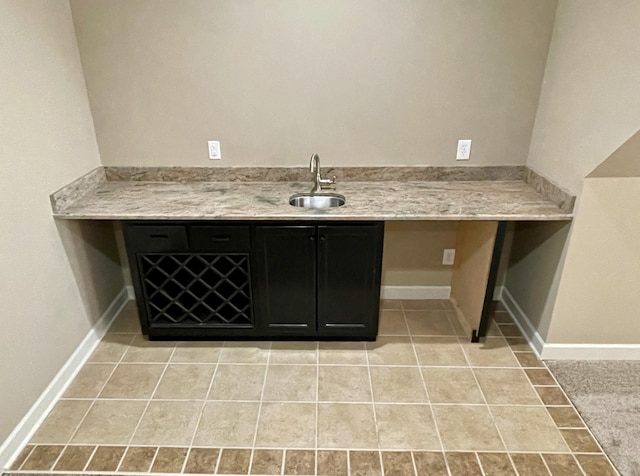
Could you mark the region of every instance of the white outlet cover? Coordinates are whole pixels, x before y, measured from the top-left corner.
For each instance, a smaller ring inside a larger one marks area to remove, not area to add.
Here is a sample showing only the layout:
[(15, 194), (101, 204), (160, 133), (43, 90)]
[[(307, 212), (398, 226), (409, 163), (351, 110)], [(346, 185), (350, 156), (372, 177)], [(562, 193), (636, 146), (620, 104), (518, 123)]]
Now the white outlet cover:
[(443, 259), (442, 264), (445, 265), (453, 265), (455, 261), (455, 249), (444, 249), (443, 255)]
[(456, 156), (456, 160), (469, 160), (472, 140), (459, 140), (458, 143)]
[(208, 141), (209, 158), (212, 159), (217, 160), (221, 159), (221, 154), (220, 141)]

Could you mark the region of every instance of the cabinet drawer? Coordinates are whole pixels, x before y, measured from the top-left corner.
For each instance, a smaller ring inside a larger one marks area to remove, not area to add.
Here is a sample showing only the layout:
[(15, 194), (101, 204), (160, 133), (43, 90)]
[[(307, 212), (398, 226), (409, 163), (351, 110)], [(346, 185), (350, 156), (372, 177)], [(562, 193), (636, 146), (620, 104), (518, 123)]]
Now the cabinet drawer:
[(205, 251), (228, 252), (249, 252), (250, 248), (250, 235), (249, 226), (215, 226), (198, 225), (190, 227), (190, 234), (191, 250)]
[(176, 251), (184, 251), (188, 249), (187, 233), (184, 226), (177, 225), (161, 226), (132, 225), (125, 228), (125, 233), (129, 243), (135, 252), (153, 252)]

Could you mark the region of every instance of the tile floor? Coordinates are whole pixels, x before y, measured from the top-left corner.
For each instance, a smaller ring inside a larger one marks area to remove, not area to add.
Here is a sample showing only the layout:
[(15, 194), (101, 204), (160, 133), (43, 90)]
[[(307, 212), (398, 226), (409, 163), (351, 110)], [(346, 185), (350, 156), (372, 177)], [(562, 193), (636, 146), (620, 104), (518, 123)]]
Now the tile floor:
[(599, 475), (617, 474), (545, 365), (532, 353), (505, 311), (496, 311), (486, 339), (480, 344), (469, 343), (448, 301), (382, 301), (379, 339), (375, 342), (148, 342), (140, 334), (135, 306), (130, 302), (10, 469), (10, 473), (146, 473), (338, 475)]

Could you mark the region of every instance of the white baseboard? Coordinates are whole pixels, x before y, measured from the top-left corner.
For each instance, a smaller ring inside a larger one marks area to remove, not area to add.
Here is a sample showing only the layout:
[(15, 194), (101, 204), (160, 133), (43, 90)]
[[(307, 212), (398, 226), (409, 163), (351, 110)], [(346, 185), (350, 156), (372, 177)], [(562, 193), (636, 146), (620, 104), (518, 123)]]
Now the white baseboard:
[(449, 299), (451, 290), (450, 286), (381, 286), (381, 299), (403, 299), (407, 300), (430, 299)]
[(501, 301), (502, 299), (502, 295), (504, 287), (505, 286), (496, 286), (494, 290), (493, 298), (491, 298), (495, 301)]
[(546, 343), (534, 327), (525, 313), (517, 303), (507, 288), (503, 287), (501, 300), (507, 310), (516, 323), (531, 346), (541, 359), (546, 360), (640, 360), (640, 344), (606, 344), (588, 343), (584, 344), (568, 343)]
[(542, 354), (542, 358), (546, 360), (640, 360), (640, 344), (545, 344)]
[(45, 390), (16, 427), (0, 447), (0, 474), (2, 469), (8, 467), (18, 455), (22, 448), (31, 438), (34, 432), (40, 425), (106, 333), (115, 318), (130, 299), (127, 288), (123, 288), (79, 345)]
[(543, 350), (545, 346), (544, 340), (537, 331), (526, 314), (518, 304), (507, 288), (503, 285), (501, 295), (501, 301), (508, 312), (538, 357), (542, 357)]
[(125, 285), (125, 289), (127, 293), (129, 301), (130, 300), (135, 300), (135, 295), (133, 285)]

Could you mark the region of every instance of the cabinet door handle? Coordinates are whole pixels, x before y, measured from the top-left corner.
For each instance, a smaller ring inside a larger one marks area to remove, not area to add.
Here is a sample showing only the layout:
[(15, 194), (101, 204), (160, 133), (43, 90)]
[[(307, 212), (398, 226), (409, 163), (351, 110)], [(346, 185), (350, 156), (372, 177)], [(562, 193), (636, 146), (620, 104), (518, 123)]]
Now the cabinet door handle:
[(311, 236), (309, 237), (310, 241), (315, 241), (315, 236)]
[(320, 239), (321, 241), (325, 241), (326, 240), (326, 236), (322, 235), (321, 234)]

